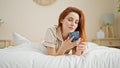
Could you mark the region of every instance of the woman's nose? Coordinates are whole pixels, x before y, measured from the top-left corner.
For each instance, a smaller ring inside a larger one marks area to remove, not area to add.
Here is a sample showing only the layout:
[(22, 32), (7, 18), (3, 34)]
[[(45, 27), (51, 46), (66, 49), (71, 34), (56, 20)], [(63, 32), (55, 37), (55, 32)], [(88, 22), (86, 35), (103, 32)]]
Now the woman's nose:
[(73, 22), (71, 22), (71, 25), (74, 26), (76, 24)]

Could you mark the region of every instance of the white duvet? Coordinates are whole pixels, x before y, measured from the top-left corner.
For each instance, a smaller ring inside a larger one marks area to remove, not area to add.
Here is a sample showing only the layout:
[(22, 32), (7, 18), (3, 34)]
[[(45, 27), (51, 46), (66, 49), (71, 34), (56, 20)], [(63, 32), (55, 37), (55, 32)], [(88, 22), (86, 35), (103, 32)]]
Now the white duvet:
[(20, 45), (12, 46), (14, 47), (9, 47), (4, 49), (0, 49), (0, 68), (120, 68), (120, 50), (118, 49), (105, 47), (96, 45), (96, 44), (88, 42), (86, 46), (87, 46), (87, 48), (83, 55), (82, 56), (70, 55), (54, 56), (50, 56), (46, 54), (46, 50), (41, 44), (33, 43), (25, 43)]

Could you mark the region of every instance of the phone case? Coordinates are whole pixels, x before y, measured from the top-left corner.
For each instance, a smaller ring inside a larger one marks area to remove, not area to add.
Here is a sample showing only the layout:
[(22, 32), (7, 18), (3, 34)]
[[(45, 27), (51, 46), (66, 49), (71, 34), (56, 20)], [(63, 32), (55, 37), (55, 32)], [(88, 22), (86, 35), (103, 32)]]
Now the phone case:
[(70, 32), (69, 35), (70, 39), (73, 35), (74, 37), (72, 40), (73, 43), (74, 41), (78, 40), (79, 36), (79, 31), (74, 31), (76, 32)]

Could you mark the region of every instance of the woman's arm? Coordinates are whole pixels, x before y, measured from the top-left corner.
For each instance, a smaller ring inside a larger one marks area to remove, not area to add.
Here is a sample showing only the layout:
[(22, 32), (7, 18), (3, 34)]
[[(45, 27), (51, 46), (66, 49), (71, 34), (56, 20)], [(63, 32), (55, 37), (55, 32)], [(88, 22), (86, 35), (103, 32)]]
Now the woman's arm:
[(47, 49), (48, 55), (52, 55), (55, 56), (56, 54), (56, 49), (51, 47), (47, 47)]
[[(67, 38), (58, 50), (54, 49), (56, 48), (50, 47), (47, 46), (48, 54), (51, 55), (55, 55), (53, 56), (58, 55), (62, 55), (68, 50), (73, 48), (77, 46), (79, 42), (79, 40), (75, 42), (71, 42), (72, 38), (68, 38), (68, 40)], [(74, 53), (75, 55), (75, 50)]]
[(54, 56), (59, 55), (63, 55), (64, 54), (66, 50), (64, 48), (60, 47), (57, 52), (56, 49), (51, 47), (47, 47), (48, 55), (53, 55)]

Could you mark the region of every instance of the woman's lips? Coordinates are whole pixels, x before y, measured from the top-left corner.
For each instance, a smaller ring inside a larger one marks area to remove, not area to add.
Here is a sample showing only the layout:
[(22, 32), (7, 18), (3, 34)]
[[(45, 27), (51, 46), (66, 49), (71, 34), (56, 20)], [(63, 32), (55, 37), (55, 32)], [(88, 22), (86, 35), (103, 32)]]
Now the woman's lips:
[(73, 30), (75, 28), (73, 27), (69, 27), (69, 29)]

